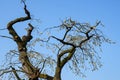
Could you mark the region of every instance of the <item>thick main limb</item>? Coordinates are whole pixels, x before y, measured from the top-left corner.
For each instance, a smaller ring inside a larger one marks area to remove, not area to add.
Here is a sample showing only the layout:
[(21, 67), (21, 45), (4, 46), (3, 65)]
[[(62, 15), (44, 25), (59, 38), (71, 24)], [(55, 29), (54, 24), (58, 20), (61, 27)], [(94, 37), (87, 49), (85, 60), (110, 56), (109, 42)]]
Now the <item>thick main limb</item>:
[[(31, 33), (33, 29), (33, 27), (30, 23), (28, 24), (30, 28), (28, 29), (27, 34), (28, 35), (23, 36), (21, 40), (21, 38), (17, 33), (13, 27), (14, 24), (24, 21), (29, 20), (31, 19), (30, 12), (27, 10), (26, 5), (24, 2), (24, 9), (26, 16), (24, 17), (17, 18), (14, 20), (9, 22), (7, 26), (7, 28), (9, 32), (12, 36), (14, 40), (17, 44), (18, 46), (18, 50), (20, 54), (19, 55), (19, 60), (20, 60), (22, 65), (22, 69), (27, 75), (30, 80), (38, 80), (38, 78), (45, 78), (43, 79), (53, 78), (48, 75), (42, 74), (41, 74), (38, 68), (35, 67), (31, 64), (27, 55), (27, 50), (26, 46), (28, 42), (32, 39)], [(14, 73), (16, 74), (15, 71)]]

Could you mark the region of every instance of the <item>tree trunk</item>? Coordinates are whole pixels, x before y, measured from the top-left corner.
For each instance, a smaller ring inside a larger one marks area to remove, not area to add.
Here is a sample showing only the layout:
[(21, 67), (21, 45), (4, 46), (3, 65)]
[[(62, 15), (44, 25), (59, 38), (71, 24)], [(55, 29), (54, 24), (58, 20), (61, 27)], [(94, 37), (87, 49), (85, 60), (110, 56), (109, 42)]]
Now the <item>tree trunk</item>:
[(31, 64), (27, 55), (27, 52), (25, 51), (20, 51), (20, 55), (19, 58), (22, 64), (22, 68), (25, 73), (26, 73), (30, 80), (38, 80), (39, 73), (39, 69), (36, 68)]
[(53, 79), (54, 80), (61, 80), (61, 69), (62, 68), (58, 67), (56, 69), (55, 75)]

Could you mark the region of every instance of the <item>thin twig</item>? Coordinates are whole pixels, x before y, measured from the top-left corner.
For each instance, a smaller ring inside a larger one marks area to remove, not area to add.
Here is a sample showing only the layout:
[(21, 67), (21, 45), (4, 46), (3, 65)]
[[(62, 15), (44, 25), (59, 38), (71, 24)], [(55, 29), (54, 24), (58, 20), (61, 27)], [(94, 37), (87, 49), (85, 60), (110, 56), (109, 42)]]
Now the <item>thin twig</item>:
[(1, 29), (0, 30), (6, 30), (8, 28), (3, 28)]
[(41, 69), (40, 72), (41, 73), (45, 66), (46, 58), (44, 61)]
[(7, 36), (1, 35), (0, 36), (1, 37), (8, 38), (13, 40), (13, 38)]

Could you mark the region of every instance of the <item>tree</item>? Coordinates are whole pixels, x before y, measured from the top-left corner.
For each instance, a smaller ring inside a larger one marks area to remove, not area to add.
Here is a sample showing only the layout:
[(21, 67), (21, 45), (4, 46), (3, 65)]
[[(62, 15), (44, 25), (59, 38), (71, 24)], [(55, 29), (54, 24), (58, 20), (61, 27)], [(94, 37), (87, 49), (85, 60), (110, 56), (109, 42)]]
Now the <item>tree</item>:
[[(104, 42), (112, 43), (111, 42), (109, 39), (105, 38), (103, 34), (98, 28), (100, 26), (101, 22), (99, 21), (93, 26), (92, 26), (88, 23), (82, 23), (75, 21), (70, 18), (63, 21), (61, 25), (53, 27), (48, 28), (43, 31), (38, 38), (34, 38), (34, 40), (32, 40), (34, 36), (34, 34), (32, 37), (32, 33), (35, 27), (30, 23), (28, 23), (29, 28), (27, 30), (27, 35), (23, 35), (22, 37), (19, 36), (17, 32), (14, 28), (13, 26), (17, 23), (23, 22), (27, 21), (31, 19), (31, 15), (28, 9), (27, 8), (27, 4), (26, 6), (25, 1), (21, 0), (24, 5), (24, 11), (26, 15), (27, 16), (23, 17), (17, 18), (11, 21), (7, 24), (7, 29), (9, 33), (12, 37), (2, 36), (0, 37), (4, 37), (12, 39), (17, 45), (18, 49), (16, 50), (10, 50), (7, 56), (8, 60), (9, 58), (8, 64), (4, 64), (3, 66), (4, 67), (0, 69), (0, 76), (4, 79), (6, 77), (13, 80), (13, 79), (22, 80), (24, 79), (33, 80), (45, 79), (50, 80), (61, 80), (61, 74), (62, 70), (65, 65), (68, 65), (71, 70), (77, 74), (82, 74), (82, 70), (80, 69), (84, 69), (87, 64), (89, 68), (91, 66), (92, 70), (96, 70), (97, 69), (101, 66), (100, 59), (100, 58), (97, 52), (98, 48), (101, 48), (101, 44)], [(33, 47), (35, 47), (35, 44), (39, 44), (37, 43), (39, 42), (43, 48), (44, 45), (50, 53), (49, 54), (53, 51), (54, 54), (51, 56), (44, 55), (46, 56), (44, 56), (40, 53), (36, 51), (34, 51)], [(51, 75), (45, 71), (49, 71), (53, 72), (54, 75)], [(48, 50), (49, 48), (51, 51)], [(62, 36), (61, 34), (62, 32)]]

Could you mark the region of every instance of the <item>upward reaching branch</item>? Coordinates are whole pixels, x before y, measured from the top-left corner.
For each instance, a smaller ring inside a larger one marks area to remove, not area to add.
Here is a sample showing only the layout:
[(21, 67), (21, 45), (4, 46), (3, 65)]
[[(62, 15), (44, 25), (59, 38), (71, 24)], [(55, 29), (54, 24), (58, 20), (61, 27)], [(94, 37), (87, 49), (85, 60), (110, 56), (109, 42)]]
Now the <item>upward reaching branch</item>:
[(66, 57), (62, 60), (58, 60), (61, 62), (59, 64), (61, 68), (69, 61), (75, 52), (75, 47), (73, 47), (71, 48), (61, 52), (58, 57), (58, 59), (62, 59), (60, 58), (67, 53), (68, 53), (67, 57)]
[(27, 35), (24, 35), (22, 38), (22, 42), (23, 40), (24, 45), (26, 45), (28, 41), (29, 42), (32, 38), (32, 37), (31, 33), (34, 28), (30, 23), (28, 24), (30, 28), (27, 30)]
[(27, 16), (25, 17), (16, 18), (15, 20), (9, 22), (7, 26), (7, 28), (9, 32), (13, 37), (17, 44), (20, 44), (18, 43), (23, 41), (21, 39), (12, 26), (18, 22), (26, 21), (27, 20), (31, 19), (30, 14), (30, 12), (26, 9), (26, 5), (24, 5), (24, 10)]
[[(26, 48), (27, 43), (32, 39), (31, 31), (32, 32), (34, 28), (32, 25), (32, 24), (29, 23), (28, 26), (29, 24), (29, 29), (27, 31), (27, 35), (25, 35), (21, 38), (17, 33), (13, 27), (14, 24), (24, 21), (31, 19), (30, 12), (27, 10), (25, 2), (23, 0), (24, 5), (24, 9), (26, 16), (24, 17), (17, 18), (14, 20), (9, 22), (7, 26), (7, 28), (9, 32), (12, 36), (15, 42), (17, 43), (19, 52), (20, 53), (19, 56), (19, 60), (20, 60), (22, 65), (22, 69), (27, 75), (29, 79), (30, 80), (38, 80), (39, 76), (41, 78), (48, 79), (52, 80), (52, 77), (46, 74), (41, 74), (39, 70), (39, 69), (32, 65), (28, 57), (27, 52), (27, 46)], [(14, 73), (18, 80), (20, 80), (19, 77), (18, 77), (16, 72), (14, 70)], [(14, 69), (13, 67), (12, 69)]]
[(25, 4), (24, 6), (24, 10), (27, 16), (25, 17), (21, 17), (9, 22), (7, 26), (8, 30), (11, 26), (12, 28), (12, 25), (18, 22), (26, 21), (27, 20), (31, 19), (30, 14), (30, 13), (27, 9)]

